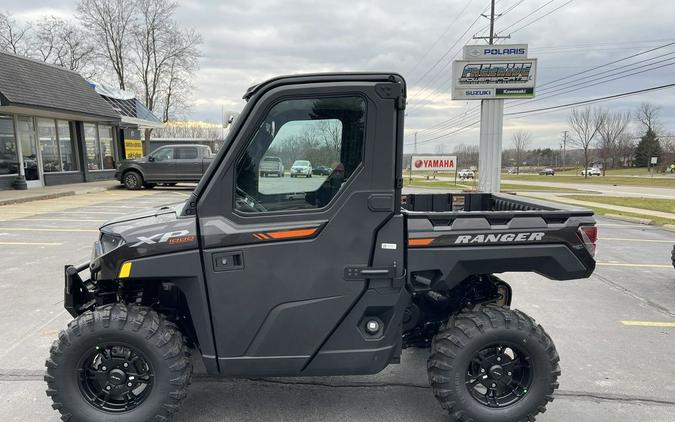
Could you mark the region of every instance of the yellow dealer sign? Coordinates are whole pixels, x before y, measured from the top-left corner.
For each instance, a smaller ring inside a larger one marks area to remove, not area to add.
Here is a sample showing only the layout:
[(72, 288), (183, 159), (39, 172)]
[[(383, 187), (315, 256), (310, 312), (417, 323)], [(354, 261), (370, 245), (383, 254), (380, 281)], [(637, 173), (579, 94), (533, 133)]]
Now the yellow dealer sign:
[(125, 158), (128, 159), (139, 158), (143, 156), (142, 140), (137, 139), (125, 139)]

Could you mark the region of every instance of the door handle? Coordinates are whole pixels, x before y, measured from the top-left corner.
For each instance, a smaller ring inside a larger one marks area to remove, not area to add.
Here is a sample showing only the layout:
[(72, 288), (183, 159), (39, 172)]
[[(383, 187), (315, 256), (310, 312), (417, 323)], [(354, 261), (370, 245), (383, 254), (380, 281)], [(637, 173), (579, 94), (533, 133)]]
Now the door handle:
[(213, 267), (214, 271), (217, 272), (244, 269), (243, 260), (243, 256), (242, 252), (236, 251), (238, 252), (231, 252), (215, 253), (212, 255)]

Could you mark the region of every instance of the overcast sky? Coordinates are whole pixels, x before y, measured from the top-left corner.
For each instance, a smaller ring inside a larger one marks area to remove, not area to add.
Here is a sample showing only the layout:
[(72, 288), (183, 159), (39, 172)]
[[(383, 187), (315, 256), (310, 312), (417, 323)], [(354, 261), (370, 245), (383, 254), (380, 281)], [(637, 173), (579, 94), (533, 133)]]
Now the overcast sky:
[[(409, 103), (406, 124), (406, 144), (412, 143), (413, 133), (419, 131), (419, 152), (433, 152), (440, 143), (449, 152), (455, 144), (478, 144), (478, 128), (433, 140), (429, 140), (476, 121), (471, 114), (447, 129), (434, 132), (424, 129), (460, 115), (480, 105), (479, 101), (451, 101), (449, 94), (451, 60), (469, 38), (488, 24), (486, 19), (476, 17), (488, 7), (488, 0), (366, 0), (359, 1), (277, 0), (180, 1), (177, 17), (182, 24), (197, 29), (203, 36), (201, 67), (194, 79), (193, 105), (187, 118), (220, 121), (220, 109), (239, 110), (244, 105), (241, 96), (247, 87), (279, 74), (325, 71), (383, 70), (402, 73), (409, 83)], [(675, 2), (651, 0), (574, 0), (568, 4), (569, 0), (497, 0), (497, 11), (510, 11), (497, 21), (496, 30), (516, 31), (508, 42), (530, 44), (530, 56), (539, 58), (539, 97), (530, 104), (512, 100), (506, 102), (507, 112), (552, 106), (675, 82), (675, 45), (563, 81), (570, 83), (559, 88), (580, 88), (569, 86), (608, 74), (597, 74), (628, 63), (637, 63), (620, 76), (666, 65), (661, 68), (568, 93), (543, 91), (556, 89), (556, 85), (542, 86), (548, 82), (642, 51), (675, 41)], [(505, 118), (504, 146), (509, 147), (513, 130), (521, 128), (531, 131), (536, 146), (558, 148), (569, 110)], [(24, 21), (48, 14), (72, 17), (77, 1), (53, 0), (48, 3), (32, 0), (3, 0), (1, 8)], [(643, 100), (662, 106), (664, 127), (675, 133), (675, 88), (601, 103), (603, 107), (618, 111), (631, 111)], [(522, 29), (516, 30), (559, 7), (561, 8)], [(520, 22), (515, 23), (543, 5), (540, 11)]]

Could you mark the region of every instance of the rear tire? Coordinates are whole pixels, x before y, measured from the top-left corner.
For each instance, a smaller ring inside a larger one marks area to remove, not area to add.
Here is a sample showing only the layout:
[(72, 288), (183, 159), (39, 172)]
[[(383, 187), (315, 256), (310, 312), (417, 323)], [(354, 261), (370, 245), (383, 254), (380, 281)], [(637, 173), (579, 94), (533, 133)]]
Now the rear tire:
[(178, 410), (187, 393), (192, 371), (189, 351), (178, 328), (150, 308), (139, 306), (127, 306), (117, 303), (96, 308), (93, 312), (87, 311), (71, 322), (52, 345), (46, 367), (47, 394), (53, 401), (52, 407), (60, 412), (64, 421), (80, 421), (113, 420), (122, 422), (143, 421), (164, 421)]
[(559, 357), (552, 340), (534, 320), (522, 312), (494, 305), (480, 306), (452, 317), (433, 339), (430, 358), (427, 365), (430, 384), (437, 399), (455, 420), (463, 422), (501, 422), (534, 421), (537, 414), (544, 412), (547, 404), (553, 400), (553, 393), (558, 387), (557, 379), (560, 374)]
[(130, 190), (139, 190), (143, 185), (143, 178), (141, 174), (136, 171), (132, 170), (127, 172), (123, 174), (123, 183), (126, 188)]

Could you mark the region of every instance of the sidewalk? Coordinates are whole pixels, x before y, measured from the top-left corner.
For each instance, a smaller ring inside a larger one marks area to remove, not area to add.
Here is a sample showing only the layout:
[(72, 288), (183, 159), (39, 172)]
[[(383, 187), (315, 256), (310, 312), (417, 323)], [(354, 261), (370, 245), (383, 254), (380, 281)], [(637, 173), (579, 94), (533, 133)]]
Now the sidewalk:
[(78, 195), (96, 192), (101, 192), (106, 190), (115, 189), (122, 185), (115, 179), (96, 182), (80, 183), (52, 186), (25, 190), (0, 190), (0, 206), (18, 203), (62, 197), (67, 196)]
[(522, 196), (527, 196), (547, 200), (588, 207), (597, 207), (605, 209), (611, 209), (611, 210), (643, 215), (646, 217), (656, 217), (675, 220), (675, 214), (660, 211), (614, 205), (595, 202), (578, 200), (569, 198), (565, 198), (555, 194), (533, 193), (526, 192), (528, 193), (521, 193)]

